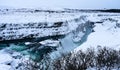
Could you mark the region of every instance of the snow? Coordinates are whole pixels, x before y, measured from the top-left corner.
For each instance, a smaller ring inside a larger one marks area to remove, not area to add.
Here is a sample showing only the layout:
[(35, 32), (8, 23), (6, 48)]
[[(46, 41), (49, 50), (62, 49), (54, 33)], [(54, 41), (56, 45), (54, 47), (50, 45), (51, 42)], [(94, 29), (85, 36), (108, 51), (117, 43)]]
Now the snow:
[(12, 57), (8, 54), (4, 53), (0, 53), (0, 64), (7, 64), (12, 62)]
[[(97, 46), (108, 47), (115, 49), (120, 49), (120, 28), (116, 27), (116, 23), (118, 22), (109, 21), (111, 20), (108, 20), (104, 21), (104, 22), (100, 24), (96, 23), (94, 29), (95, 32), (91, 33), (88, 37), (86, 42), (85, 42), (74, 50), (75, 51), (82, 50), (86, 50), (87, 48), (94, 47), (92, 48), (97, 48)], [(114, 19), (116, 19), (115, 17)], [(119, 20), (118, 18), (117, 20)], [(103, 20), (103, 17), (102, 18)]]
[[(7, 11), (6, 14), (3, 14), (1, 10), (0, 13), (1, 13), (0, 16), (0, 21), (1, 19), (0, 23), (21, 23), (19, 24), (23, 23), (36, 22), (54, 22), (63, 21), (70, 20), (74, 18), (78, 17), (78, 15), (74, 13), (56, 13), (42, 12), (34, 13), (26, 12), (28, 13), (22, 12), (15, 12), (18, 10), (14, 10), (12, 11)], [(31, 9), (27, 9), (28, 11)], [(55, 11), (54, 9), (53, 11)]]
[[(68, 26), (70, 31), (74, 30), (81, 24), (86, 22), (87, 21), (86, 16), (86, 14), (82, 13), (76, 13), (77, 16), (74, 18), (73, 16), (73, 20), (72, 20), (68, 22)], [(78, 19), (78, 21), (75, 21), (75, 19)], [(88, 15), (88, 14), (87, 13), (87, 15)]]
[(0, 64), (0, 70), (10, 70), (12, 68), (8, 65)]
[(25, 45), (30, 45), (32, 43), (30, 42), (25, 42)]
[(6, 65), (10, 63), (11, 63), (13, 59), (12, 58), (9, 54), (2, 51), (0, 51), (0, 70), (10, 70), (11, 66), (10, 65)]
[(60, 42), (56, 40), (45, 40), (38, 43), (42, 44), (40, 45), (46, 46), (50, 46), (55, 47), (59, 46)]
[[(57, 13), (53, 12), (55, 13), (43, 12), (39, 12), (35, 13), (35, 12), (32, 13), (28, 11), (34, 11), (37, 9), (10, 9), (7, 11), (0, 11), (0, 24), (4, 26), (5, 24), (5, 28), (3, 28), (0, 32), (0, 37), (2, 37), (2, 40), (8, 40), (19, 39), (17, 38), (22, 39), (24, 37), (26, 37), (30, 35), (34, 35), (33, 37), (35, 38), (40, 37), (51, 36), (59, 34), (63, 35), (68, 33), (69, 31), (67, 25), (67, 20), (68, 22), (70, 21), (74, 21), (75, 18), (79, 18), (80, 14), (79, 16), (78, 13), (71, 13), (73, 12), (69, 13), (65, 12), (66, 13)], [(56, 22), (63, 22), (63, 26), (62, 24), (61, 26), (57, 28), (58, 27), (54, 27), (54, 23), (58, 23)], [(29, 24), (33, 25), (34, 26), (29, 26)], [(41, 11), (46, 11), (44, 10), (43, 10)], [(46, 24), (47, 22), (47, 26)], [(72, 24), (74, 24), (73, 22)]]
[[(16, 68), (17, 67), (18, 67), (21, 62), (26, 60), (24, 60), (24, 59), (19, 52), (17, 52), (13, 51), (9, 48), (5, 48), (5, 49), (0, 50), (0, 70), (15, 70)], [(21, 56), (21, 58), (17, 57), (20, 56)], [(10, 50), (11, 52), (9, 52)], [(11, 53), (12, 51), (13, 53)], [(16, 58), (15, 59), (15, 57), (16, 57)]]
[[(83, 24), (87, 22), (87, 21), (95, 23), (95, 27), (93, 28), (93, 32), (88, 35), (87, 40), (84, 40), (84, 43), (83, 40), (78, 44), (76, 42), (76, 45), (74, 41), (73, 43), (74, 40), (77, 41), (81, 40), (81, 39), (84, 35), (85, 33), (80, 30), (81, 31), (77, 30), (78, 32), (77, 36), (75, 36), (75, 34), (74, 33), (72, 37), (71, 34), (66, 36), (63, 40), (62, 38), (61, 44), (62, 42), (62, 48), (61, 46), (58, 50), (60, 51), (51, 52), (53, 53), (50, 55), (53, 59), (60, 56), (61, 53), (67, 53), (74, 50), (76, 52), (80, 50), (84, 50), (84, 51), (88, 48), (97, 48), (97, 46), (108, 47), (115, 49), (119, 49), (120, 47), (120, 28), (116, 27), (116, 23), (119, 23), (116, 21), (120, 21), (119, 20), (118, 16), (119, 18), (120, 16), (118, 13), (81, 13), (80, 16), (85, 16), (84, 19), (85, 17), (85, 21), (81, 21), (79, 18), (79, 22), (72, 21), (68, 23), (68, 26), (71, 31), (74, 31), (78, 26), (79, 25), (83, 23)], [(113, 20), (109, 20), (110, 17)], [(103, 16), (98, 16), (98, 15), (102, 15)], [(74, 39), (73, 39), (71, 38), (75, 37)]]

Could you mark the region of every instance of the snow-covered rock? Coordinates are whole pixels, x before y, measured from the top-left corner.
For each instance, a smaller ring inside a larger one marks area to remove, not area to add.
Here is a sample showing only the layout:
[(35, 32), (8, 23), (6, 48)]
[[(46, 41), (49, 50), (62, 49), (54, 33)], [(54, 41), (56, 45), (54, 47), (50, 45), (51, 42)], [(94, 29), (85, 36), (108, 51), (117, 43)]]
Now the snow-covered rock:
[[(1, 50), (0, 51), (0, 70), (18, 70), (15, 68), (19, 68), (21, 63), (23, 63), (21, 62), (26, 60), (24, 58), (23, 55), (21, 55), (21, 53), (13, 51), (15, 52), (12, 53), (7, 51), (11, 51), (11, 49), (10, 48), (6, 48)], [(6, 51), (6, 49), (7, 49), (7, 50)]]
[(56, 40), (47, 40), (39, 42), (41, 45), (46, 46), (56, 47), (60, 45), (60, 42)]
[(36, 44), (36, 42), (25, 42), (26, 47), (27, 46)]
[[(0, 18), (1, 22), (0, 20), (0, 41), (9, 40), (23, 39), (28, 38), (37, 38), (50, 36), (63, 35), (67, 34), (69, 32), (68, 30), (68, 26), (66, 21), (71, 20), (74, 18), (78, 17), (79, 16), (74, 13), (59, 13), (59, 10), (58, 12), (54, 11), (52, 12), (48, 10), (38, 10), (41, 12), (35, 12), (31, 13), (28, 11), (36, 11), (32, 9), (8, 9), (6, 12), (6, 14), (1, 13), (0, 16), (3, 18)], [(1, 10), (0, 12), (2, 12)]]
[[(52, 24), (50, 23), (34, 23), (20, 24), (18, 23), (14, 24), (10, 23), (12, 24), (3, 24), (3, 26), (1, 27), (0, 36), (0, 41), (9, 40), (21, 39), (30, 38), (46, 37), (48, 36), (63, 35), (67, 33), (68, 33), (67, 30), (67, 26), (60, 24), (60, 26), (58, 22), (58, 24), (59, 26), (56, 25), (57, 21), (55, 24), (51, 26), (47, 26), (47, 24)], [(62, 24), (67, 24), (65, 23), (64, 23)], [(0, 23), (1, 24), (2, 26), (2, 23)]]
[(11, 66), (2, 64), (0, 64), (0, 70), (10, 70), (11, 68)]
[(30, 42), (25, 42), (25, 45), (30, 45), (32, 43)]
[(11, 63), (13, 59), (12, 58), (9, 54), (4, 53), (0, 53), (0, 64), (7, 64)]

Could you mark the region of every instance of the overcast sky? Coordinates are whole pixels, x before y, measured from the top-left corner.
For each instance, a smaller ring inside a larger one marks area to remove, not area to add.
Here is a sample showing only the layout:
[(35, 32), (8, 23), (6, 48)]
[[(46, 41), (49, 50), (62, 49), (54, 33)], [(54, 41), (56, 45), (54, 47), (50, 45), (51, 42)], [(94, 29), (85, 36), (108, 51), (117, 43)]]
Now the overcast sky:
[(32, 7), (40, 8), (41, 7), (52, 7), (67, 8), (78, 8), (82, 9), (89, 8), (90, 10), (90, 8), (94, 9), (95, 7), (95, 9), (104, 8), (119, 8), (120, 10), (120, 0), (0, 0), (0, 6), (15, 7), (16, 8), (17, 7), (21, 7), (21, 8), (25, 7), (23, 8), (27, 7), (31, 8)]

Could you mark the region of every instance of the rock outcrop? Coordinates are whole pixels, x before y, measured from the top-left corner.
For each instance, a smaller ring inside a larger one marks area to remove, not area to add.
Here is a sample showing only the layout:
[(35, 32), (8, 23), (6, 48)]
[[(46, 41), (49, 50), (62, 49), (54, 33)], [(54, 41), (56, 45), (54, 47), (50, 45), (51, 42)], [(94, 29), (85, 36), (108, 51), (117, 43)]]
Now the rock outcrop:
[(9, 23), (11, 24), (4, 23), (0, 23), (1, 24), (0, 27), (0, 41), (9, 40), (24, 39), (34, 38), (47, 37), (61, 35), (65, 35), (68, 31), (67, 32), (68, 26), (67, 28), (67, 23), (62, 22), (48, 23), (39, 23), (35, 22), (37, 23)]

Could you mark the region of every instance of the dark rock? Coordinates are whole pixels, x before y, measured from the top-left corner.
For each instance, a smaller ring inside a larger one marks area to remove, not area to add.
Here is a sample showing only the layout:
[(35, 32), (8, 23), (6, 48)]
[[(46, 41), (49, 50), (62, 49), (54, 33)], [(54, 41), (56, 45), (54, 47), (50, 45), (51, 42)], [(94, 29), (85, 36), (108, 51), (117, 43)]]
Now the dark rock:
[(116, 23), (116, 27), (120, 28), (120, 23)]

